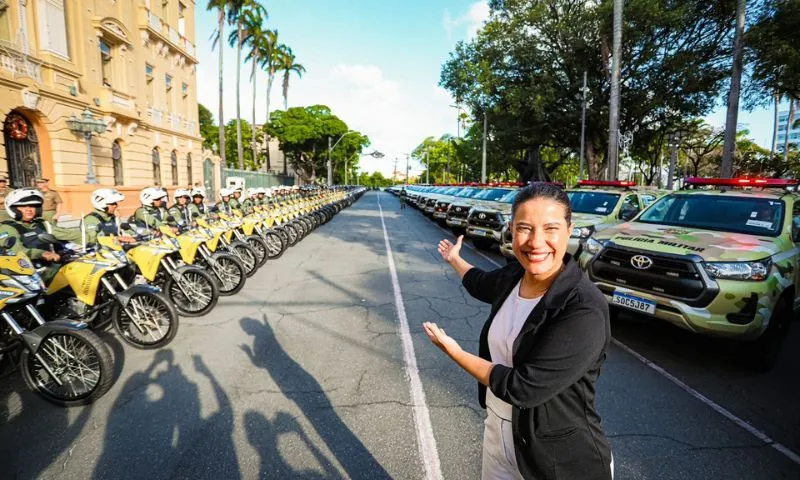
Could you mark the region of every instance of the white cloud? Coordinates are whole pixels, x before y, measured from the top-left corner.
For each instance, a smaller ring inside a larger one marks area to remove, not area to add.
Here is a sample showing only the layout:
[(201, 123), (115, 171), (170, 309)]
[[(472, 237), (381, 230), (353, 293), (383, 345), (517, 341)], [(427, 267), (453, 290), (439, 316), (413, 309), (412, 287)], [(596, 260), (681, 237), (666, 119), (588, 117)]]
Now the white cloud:
[(446, 32), (447, 32), (448, 38), (452, 38), (454, 31), (458, 28), (466, 26), (466, 32), (467, 38), (474, 38), (480, 29), (489, 18), (490, 14), (490, 8), (487, 0), (480, 0), (470, 5), (465, 13), (455, 18), (453, 18), (449, 10), (445, 9), (443, 16), (443, 25)]

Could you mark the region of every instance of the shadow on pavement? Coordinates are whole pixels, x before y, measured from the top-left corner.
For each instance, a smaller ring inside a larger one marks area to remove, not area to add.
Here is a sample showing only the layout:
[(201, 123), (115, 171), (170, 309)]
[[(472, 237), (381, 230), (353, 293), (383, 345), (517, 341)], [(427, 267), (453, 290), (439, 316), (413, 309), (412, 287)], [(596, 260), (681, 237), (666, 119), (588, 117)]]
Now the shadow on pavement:
[(232, 439), (233, 419), (229, 398), (199, 356), (193, 357), (195, 371), (209, 379), (219, 408), (210, 418), (202, 418), (198, 385), (189, 380), (175, 360), (173, 351), (168, 349), (155, 352), (152, 362), (145, 370), (133, 374), (122, 388), (106, 422), (106, 434), (103, 451), (91, 477), (99, 479), (169, 478), (177, 476), (183, 478), (218, 478), (235, 479), (241, 477)]
[[(287, 399), (294, 402), (344, 469), (347, 477), (354, 478), (387, 479), (391, 477), (338, 415), (322, 387), (314, 378), (286, 353), (277, 340), (271, 327), (264, 316), (261, 321), (246, 317), (240, 321), (242, 329), (253, 338), (253, 348), (245, 345), (241, 347), (250, 358), (254, 366), (266, 370)], [(293, 426), (284, 421), (271, 423), (262, 418), (257, 418), (251, 413), (249, 419), (255, 421), (256, 425), (251, 427), (248, 421), (248, 437), (252, 443), (262, 438), (272, 430), (279, 432), (278, 427)], [(276, 451), (273, 455), (268, 448), (266, 452), (262, 451), (262, 468), (269, 455), (281, 456)], [(259, 424), (267, 433), (257, 431)]]

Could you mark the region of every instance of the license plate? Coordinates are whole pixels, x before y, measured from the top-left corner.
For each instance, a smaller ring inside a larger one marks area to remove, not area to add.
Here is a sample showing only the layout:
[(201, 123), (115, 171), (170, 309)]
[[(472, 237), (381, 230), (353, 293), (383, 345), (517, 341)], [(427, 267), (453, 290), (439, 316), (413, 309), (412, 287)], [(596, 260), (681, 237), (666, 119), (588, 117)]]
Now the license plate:
[(473, 233), (475, 235), (482, 236), (486, 236), (486, 232), (485, 232), (481, 230), (473, 230), (472, 234)]
[(633, 295), (618, 292), (614, 292), (610, 303), (629, 309), (653, 315), (655, 313), (656, 303)]

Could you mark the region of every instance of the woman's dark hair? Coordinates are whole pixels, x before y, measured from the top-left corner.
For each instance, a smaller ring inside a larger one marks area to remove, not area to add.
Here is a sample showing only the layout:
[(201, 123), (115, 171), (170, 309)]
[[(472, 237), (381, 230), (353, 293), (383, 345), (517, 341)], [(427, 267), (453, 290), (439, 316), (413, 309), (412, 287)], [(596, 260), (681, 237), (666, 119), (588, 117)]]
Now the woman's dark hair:
[(571, 206), (569, 198), (565, 191), (555, 184), (544, 182), (534, 182), (520, 189), (516, 196), (512, 205), (512, 219), (515, 215), (520, 205), (530, 200), (540, 198), (544, 198), (552, 200), (560, 204), (564, 207), (567, 225), (571, 225)]

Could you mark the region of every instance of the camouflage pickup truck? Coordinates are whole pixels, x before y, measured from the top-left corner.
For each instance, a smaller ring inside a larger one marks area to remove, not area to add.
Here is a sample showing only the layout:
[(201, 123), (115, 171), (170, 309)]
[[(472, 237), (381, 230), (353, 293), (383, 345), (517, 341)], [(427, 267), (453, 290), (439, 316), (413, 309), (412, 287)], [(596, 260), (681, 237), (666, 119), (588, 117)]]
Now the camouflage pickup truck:
[(755, 179), (710, 179), (688, 178), (685, 189), (662, 197), (632, 221), (598, 232), (587, 241), (579, 260), (589, 277), (606, 296), (612, 307), (630, 310), (666, 321), (695, 333), (743, 341), (749, 364), (760, 370), (768, 370), (774, 365), (800, 299), (796, 290), (800, 277), (800, 196), (796, 193), (798, 181)]

